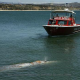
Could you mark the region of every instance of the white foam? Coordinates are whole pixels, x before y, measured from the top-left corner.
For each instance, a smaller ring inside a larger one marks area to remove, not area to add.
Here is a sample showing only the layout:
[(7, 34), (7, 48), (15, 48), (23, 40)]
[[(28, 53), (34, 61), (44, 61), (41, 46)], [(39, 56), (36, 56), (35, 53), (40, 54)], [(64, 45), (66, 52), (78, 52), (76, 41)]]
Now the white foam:
[(0, 68), (0, 72), (12, 70), (16, 70), (22, 68), (33, 66), (38, 65), (51, 63), (56, 62), (58, 61), (34, 61), (36, 62), (26, 63), (16, 64), (12, 65), (4, 66)]

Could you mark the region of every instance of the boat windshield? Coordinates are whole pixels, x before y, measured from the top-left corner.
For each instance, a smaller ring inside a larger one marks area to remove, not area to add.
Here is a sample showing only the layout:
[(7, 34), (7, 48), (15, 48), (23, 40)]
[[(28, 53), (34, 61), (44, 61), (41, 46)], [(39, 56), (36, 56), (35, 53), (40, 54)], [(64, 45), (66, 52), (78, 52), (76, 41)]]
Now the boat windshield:
[(71, 13), (52, 13), (51, 16), (51, 18), (56, 17), (73, 17), (75, 16)]
[(58, 24), (61, 25), (66, 25), (67, 23), (67, 21), (60, 21), (62, 20), (58, 21)]

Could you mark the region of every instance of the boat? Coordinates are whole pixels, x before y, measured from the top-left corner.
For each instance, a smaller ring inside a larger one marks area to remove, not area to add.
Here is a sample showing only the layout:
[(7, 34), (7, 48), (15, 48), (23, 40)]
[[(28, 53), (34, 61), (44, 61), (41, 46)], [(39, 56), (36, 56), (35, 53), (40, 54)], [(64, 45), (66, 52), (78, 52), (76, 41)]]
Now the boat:
[(47, 25), (43, 25), (44, 28), (50, 36), (59, 35), (67, 35), (75, 33), (80, 32), (80, 24), (76, 24), (75, 19), (76, 21), (75, 17), (76, 13), (75, 12), (68, 9), (63, 9), (65, 10), (55, 10), (51, 11), (50, 18)]

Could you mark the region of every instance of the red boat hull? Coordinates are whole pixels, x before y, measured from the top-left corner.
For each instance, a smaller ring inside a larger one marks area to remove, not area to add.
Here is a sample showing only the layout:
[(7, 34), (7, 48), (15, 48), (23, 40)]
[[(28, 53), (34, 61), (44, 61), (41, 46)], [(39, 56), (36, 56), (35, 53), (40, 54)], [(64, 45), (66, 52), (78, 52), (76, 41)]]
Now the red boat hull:
[(79, 32), (80, 30), (80, 26), (70, 27), (53, 27), (47, 26), (43, 26), (49, 35), (53, 36), (56, 35), (67, 35)]

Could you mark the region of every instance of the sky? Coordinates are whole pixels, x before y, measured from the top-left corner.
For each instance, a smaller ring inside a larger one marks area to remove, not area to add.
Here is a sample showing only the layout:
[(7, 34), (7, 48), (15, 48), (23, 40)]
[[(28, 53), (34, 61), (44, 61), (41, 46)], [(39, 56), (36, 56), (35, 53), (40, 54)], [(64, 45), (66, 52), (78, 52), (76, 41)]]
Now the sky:
[(55, 3), (68, 3), (75, 2), (79, 2), (80, 4), (80, 0), (0, 0), (0, 2), (7, 2), (20, 3), (52, 3), (50, 2)]

